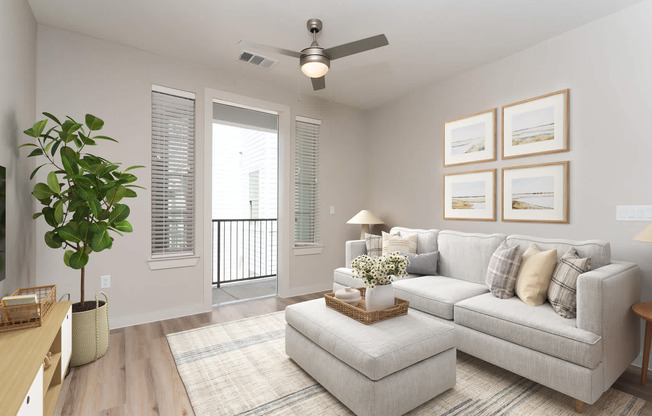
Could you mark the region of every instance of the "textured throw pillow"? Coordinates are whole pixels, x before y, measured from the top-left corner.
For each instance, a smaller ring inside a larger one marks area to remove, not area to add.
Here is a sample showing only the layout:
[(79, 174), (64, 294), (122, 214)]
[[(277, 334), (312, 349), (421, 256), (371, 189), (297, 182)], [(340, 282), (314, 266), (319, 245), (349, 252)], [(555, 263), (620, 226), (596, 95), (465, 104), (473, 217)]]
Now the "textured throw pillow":
[(580, 258), (575, 248), (571, 248), (562, 257), (557, 264), (553, 273), (550, 285), (548, 291), (548, 299), (556, 313), (565, 318), (571, 319), (576, 317), (576, 295), (577, 279), (580, 274), (587, 272), (591, 269), (591, 258)]
[(490, 260), (485, 277), (485, 282), (494, 296), (501, 299), (506, 299), (514, 296), (515, 286), (519, 269), (521, 265), (522, 259), (519, 246), (517, 245), (510, 247), (507, 242), (503, 242), (495, 251)]
[(365, 233), (365, 241), (366, 245), (367, 255), (371, 257), (378, 257), (382, 255), (382, 236)]
[(524, 253), (522, 257), (522, 263), (518, 275), (515, 288), (516, 295), (525, 303), (532, 306), (542, 305), (545, 301), (552, 274), (557, 262), (557, 253), (556, 249), (541, 252), (536, 245), (532, 244)]
[(415, 254), (411, 253), (407, 253), (410, 264), (407, 268), (407, 273), (412, 274), (425, 275), (436, 276), (437, 274), (438, 252), (430, 252), (432, 253)]
[(385, 255), (397, 251), (403, 253), (411, 253), (416, 254), (417, 246), (417, 234), (411, 234), (403, 236), (399, 235), (395, 235), (384, 232), (382, 232), (382, 254)]

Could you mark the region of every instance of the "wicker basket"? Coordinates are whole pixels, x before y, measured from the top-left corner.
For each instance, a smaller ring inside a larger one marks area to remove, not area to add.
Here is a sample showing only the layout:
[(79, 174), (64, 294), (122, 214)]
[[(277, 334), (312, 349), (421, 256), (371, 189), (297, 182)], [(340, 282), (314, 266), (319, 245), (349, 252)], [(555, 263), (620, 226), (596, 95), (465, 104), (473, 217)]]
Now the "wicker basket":
[(357, 288), (361, 292), (362, 298), (358, 305), (351, 305), (336, 298), (333, 293), (324, 294), (325, 298), (326, 306), (339, 312), (355, 320), (367, 325), (407, 314), (408, 312), (409, 302), (399, 298), (395, 298), (395, 305), (389, 307), (373, 311), (366, 311), (365, 296), (366, 288)]
[(12, 296), (37, 294), (38, 303), (5, 307), (0, 304), (0, 332), (33, 327), (40, 327), (49, 314), (56, 301), (56, 285), (51, 285), (47, 286), (22, 288), (14, 292)]

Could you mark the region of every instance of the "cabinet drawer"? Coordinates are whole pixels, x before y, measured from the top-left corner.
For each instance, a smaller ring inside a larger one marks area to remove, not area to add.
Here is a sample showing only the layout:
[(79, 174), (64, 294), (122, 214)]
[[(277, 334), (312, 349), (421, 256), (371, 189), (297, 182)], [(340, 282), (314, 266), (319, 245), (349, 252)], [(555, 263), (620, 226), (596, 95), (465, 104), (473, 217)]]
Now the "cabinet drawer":
[(61, 369), (62, 373), (61, 376), (61, 381), (64, 378), (70, 361), (72, 348), (72, 307), (70, 307), (67, 312), (65, 317), (62, 323), (61, 330)]
[(20, 416), (33, 416), (37, 415), (41, 416), (43, 413), (43, 407), (44, 403), (43, 398), (43, 364), (41, 364), (40, 368), (27, 394), (24, 399), (21, 407), (17, 415)]

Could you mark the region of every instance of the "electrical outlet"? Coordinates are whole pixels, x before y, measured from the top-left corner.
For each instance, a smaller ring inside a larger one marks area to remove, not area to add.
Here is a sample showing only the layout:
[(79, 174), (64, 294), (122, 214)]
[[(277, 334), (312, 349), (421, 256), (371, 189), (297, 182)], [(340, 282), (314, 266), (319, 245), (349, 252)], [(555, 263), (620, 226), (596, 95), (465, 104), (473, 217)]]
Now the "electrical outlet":
[(111, 286), (111, 275), (102, 275), (101, 278), (101, 288), (110, 288)]
[(330, 213), (331, 215), (335, 214), (335, 206), (331, 205), (330, 208)]

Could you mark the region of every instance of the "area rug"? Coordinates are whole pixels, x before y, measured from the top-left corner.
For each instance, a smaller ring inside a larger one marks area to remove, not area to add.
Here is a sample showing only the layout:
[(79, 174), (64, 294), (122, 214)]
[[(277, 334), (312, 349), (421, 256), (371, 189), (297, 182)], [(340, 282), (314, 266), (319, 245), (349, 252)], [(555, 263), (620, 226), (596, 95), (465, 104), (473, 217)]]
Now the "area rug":
[[(272, 314), (171, 334), (167, 338), (179, 372), (196, 415), (353, 415), (350, 411), (284, 354), (284, 330), (285, 324), (283, 312)], [(463, 353), (458, 352), (456, 386), (414, 410), (408, 415), (575, 415), (572, 398)], [(584, 405), (585, 415), (639, 415), (646, 404), (644, 400), (611, 388), (593, 405)]]

